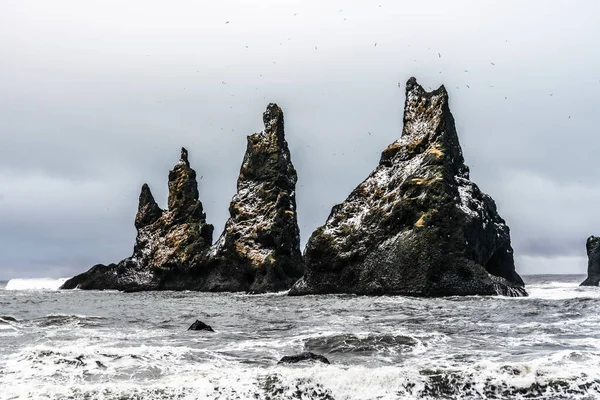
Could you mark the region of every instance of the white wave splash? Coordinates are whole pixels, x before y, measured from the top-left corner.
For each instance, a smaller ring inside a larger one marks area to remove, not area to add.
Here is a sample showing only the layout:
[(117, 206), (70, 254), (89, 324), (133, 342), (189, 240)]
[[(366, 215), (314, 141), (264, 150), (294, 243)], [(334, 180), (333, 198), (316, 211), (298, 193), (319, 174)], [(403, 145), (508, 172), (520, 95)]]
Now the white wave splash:
[(550, 281), (539, 284), (527, 285), (526, 287), (529, 294), (529, 299), (559, 300), (563, 300), (579, 298), (600, 298), (600, 289), (597, 287), (583, 287), (579, 286), (579, 282), (572, 282)]
[(57, 279), (53, 278), (33, 278), (31, 279), (13, 279), (9, 281), (6, 285), (5, 290), (58, 290), (63, 283), (70, 278), (61, 278)]

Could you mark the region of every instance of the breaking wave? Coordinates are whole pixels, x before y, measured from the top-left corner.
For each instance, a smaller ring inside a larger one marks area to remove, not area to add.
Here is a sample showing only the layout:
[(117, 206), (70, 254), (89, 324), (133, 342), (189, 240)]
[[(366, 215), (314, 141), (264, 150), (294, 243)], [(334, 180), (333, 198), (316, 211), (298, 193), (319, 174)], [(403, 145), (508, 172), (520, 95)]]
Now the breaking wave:
[(13, 279), (7, 282), (5, 290), (58, 290), (63, 283), (70, 278), (61, 278), (57, 279), (49, 278), (34, 278), (30, 279)]

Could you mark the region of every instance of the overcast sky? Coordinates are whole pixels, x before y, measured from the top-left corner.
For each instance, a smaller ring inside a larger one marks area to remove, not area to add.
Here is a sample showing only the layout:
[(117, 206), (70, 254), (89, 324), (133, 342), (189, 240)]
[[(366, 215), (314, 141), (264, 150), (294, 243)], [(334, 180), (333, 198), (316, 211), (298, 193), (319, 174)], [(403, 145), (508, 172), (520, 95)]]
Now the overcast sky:
[(285, 112), (287, 138), (299, 179), (296, 196), (303, 244), (317, 226), (323, 224), (332, 206), (342, 200), (376, 167), (381, 151), (401, 134), (405, 80), (414, 75), (426, 89), (446, 85), (461, 142), (473, 181), (496, 200), (500, 213), (510, 227), (519, 273), (582, 273), (586, 272), (585, 238), (600, 233), (600, 170), (597, 165), (600, 136), (597, 119), (600, 107), (600, 4), (597, 0), (529, 1), (268, 0), (172, 1), (1, 0), (0, 5), (0, 279), (19, 277), (66, 277), (86, 270), (94, 264), (116, 262), (131, 254), (135, 236), (133, 223), (141, 184), (147, 181), (160, 205), (166, 207), (168, 170), (177, 162), (181, 145), (188, 147), (191, 163), (201, 177), (199, 190), (209, 222), (215, 225), (215, 240), (222, 230), (249, 134), (262, 129), (262, 113), (269, 102), (277, 102)]

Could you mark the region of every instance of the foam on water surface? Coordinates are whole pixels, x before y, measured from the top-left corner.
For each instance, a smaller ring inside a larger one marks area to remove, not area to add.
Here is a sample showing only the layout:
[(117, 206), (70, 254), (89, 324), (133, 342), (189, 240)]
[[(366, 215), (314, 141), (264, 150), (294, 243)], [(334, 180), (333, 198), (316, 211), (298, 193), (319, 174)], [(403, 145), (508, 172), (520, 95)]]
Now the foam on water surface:
[[(433, 299), (398, 297), (323, 296), (289, 297), (283, 293), (258, 296), (185, 292), (156, 292), (136, 293), (36, 290), (0, 291), (0, 316), (15, 318), (0, 321), (0, 399), (282, 399), (370, 400), (376, 399), (600, 399), (600, 288), (578, 288), (580, 277), (526, 277), (530, 298), (513, 298), (470, 296)], [(326, 356), (332, 364), (276, 365), (281, 357), (309, 350)], [(214, 326), (215, 333), (186, 331), (195, 318)]]
[(32, 278), (30, 279), (13, 279), (9, 280), (6, 284), (5, 290), (58, 290), (63, 283), (70, 278), (62, 278), (58, 279), (50, 278)]

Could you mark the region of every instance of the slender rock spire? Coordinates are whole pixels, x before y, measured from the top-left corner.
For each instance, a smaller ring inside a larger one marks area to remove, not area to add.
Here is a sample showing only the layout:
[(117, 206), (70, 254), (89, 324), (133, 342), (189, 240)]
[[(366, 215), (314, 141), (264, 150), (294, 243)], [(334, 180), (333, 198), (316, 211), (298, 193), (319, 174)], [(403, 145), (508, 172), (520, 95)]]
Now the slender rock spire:
[(212, 259), (213, 277), (207, 281), (208, 290), (236, 291), (241, 290), (255, 292), (275, 291), (288, 289), (302, 275), (303, 266), (300, 248), (300, 239), (295, 198), (296, 172), (292, 164), (289, 149), (285, 139), (283, 111), (275, 104), (269, 104), (263, 115), (264, 131), (248, 137), (247, 148), (238, 178), (237, 191), (230, 204), (230, 217), (221, 236), (211, 251)]

